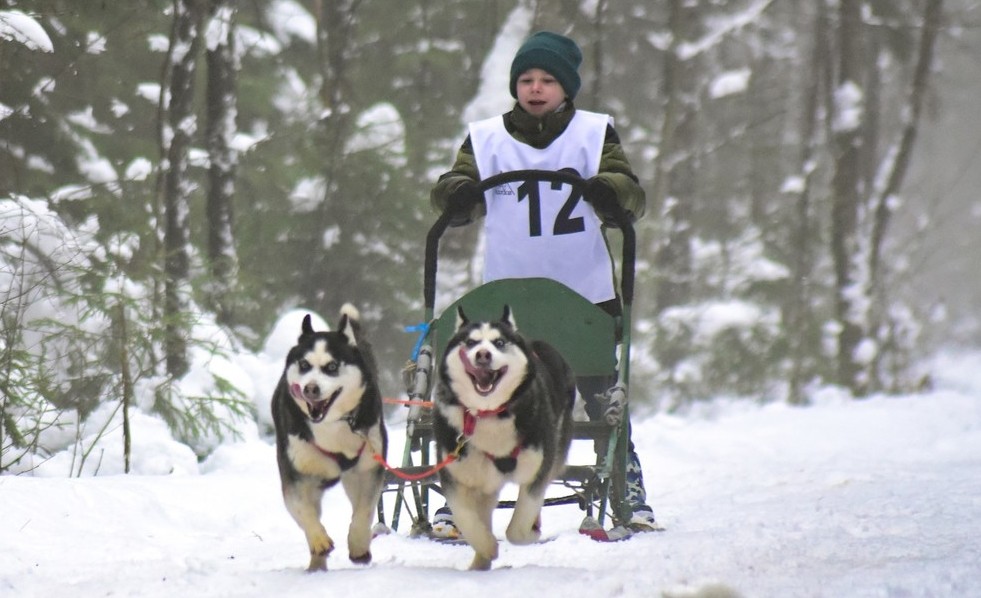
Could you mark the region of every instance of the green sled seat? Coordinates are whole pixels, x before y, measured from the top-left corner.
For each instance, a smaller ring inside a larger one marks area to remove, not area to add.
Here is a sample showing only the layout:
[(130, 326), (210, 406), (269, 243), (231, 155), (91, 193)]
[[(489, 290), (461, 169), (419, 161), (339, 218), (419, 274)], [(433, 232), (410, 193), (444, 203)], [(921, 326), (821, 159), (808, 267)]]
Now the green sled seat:
[(457, 307), (461, 306), (469, 320), (501, 320), (504, 305), (509, 305), (520, 333), (528, 340), (544, 340), (557, 349), (570, 365), (577, 376), (614, 375), (616, 368), (615, 356), (617, 323), (615, 318), (563, 284), (550, 279), (541, 278), (505, 279), (491, 282), (475, 288), (447, 307), (433, 325), (432, 335), (437, 361), (456, 329)]

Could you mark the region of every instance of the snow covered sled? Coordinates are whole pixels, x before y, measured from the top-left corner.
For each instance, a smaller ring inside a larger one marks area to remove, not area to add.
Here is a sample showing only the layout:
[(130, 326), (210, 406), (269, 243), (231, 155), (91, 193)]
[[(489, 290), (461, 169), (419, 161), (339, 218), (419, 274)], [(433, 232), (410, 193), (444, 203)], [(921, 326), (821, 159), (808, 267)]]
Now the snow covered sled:
[[(432, 493), (442, 494), (437, 471), (446, 464), (437, 457), (433, 435), (431, 395), (437, 363), (455, 329), (458, 304), (474, 320), (499, 318), (505, 303), (520, 317), (519, 327), (524, 337), (546, 341), (560, 351), (577, 376), (606, 376), (616, 381), (604, 394), (605, 415), (596, 421), (575, 421), (573, 428), (573, 443), (590, 442), (595, 461), (569, 464), (553, 486), (560, 495), (547, 497), (544, 505), (577, 504), (586, 513), (580, 531), (597, 540), (616, 540), (631, 534), (626, 526), (633, 513), (624, 500), (626, 482), (631, 313), (634, 284), (635, 241), (633, 226), (625, 217), (618, 223), (622, 238), (618, 292), (622, 301), (622, 315), (616, 318), (559, 282), (543, 278), (506, 279), (487, 283), (469, 291), (435, 316), (434, 311), (439, 241), (449, 225), (450, 215), (444, 212), (428, 231), (424, 272), (424, 324), (405, 373), (407, 400), (406, 439), (400, 465), (389, 469), (378, 515), (381, 527), (398, 531), (404, 510), (411, 519), (410, 534), (424, 536), (432, 534)], [(583, 179), (572, 173), (528, 170), (500, 174), (481, 181), (480, 188), (486, 190), (511, 182), (566, 184), (581, 198)], [(501, 501), (497, 508), (513, 508), (513, 501)]]

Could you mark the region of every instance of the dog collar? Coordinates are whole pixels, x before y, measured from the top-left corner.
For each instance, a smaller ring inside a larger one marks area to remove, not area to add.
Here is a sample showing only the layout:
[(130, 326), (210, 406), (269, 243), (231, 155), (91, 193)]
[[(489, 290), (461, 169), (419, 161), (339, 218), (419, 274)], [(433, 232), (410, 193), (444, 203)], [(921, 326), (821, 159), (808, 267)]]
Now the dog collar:
[[(499, 415), (507, 410), (508, 404), (507, 403), (494, 410), (479, 410), (475, 413), (466, 408), (463, 409), (463, 436), (468, 437), (472, 436), (478, 419), (488, 417)], [(515, 459), (523, 448), (520, 441), (506, 458)], [(496, 462), (498, 458), (491, 454), (485, 452), (485, 455), (490, 459)]]
[(463, 412), (463, 434), (468, 437), (473, 435), (475, 428), (478, 419), (486, 417), (496, 416), (507, 410), (508, 405), (506, 403), (495, 410), (480, 410), (473, 412), (464, 407)]

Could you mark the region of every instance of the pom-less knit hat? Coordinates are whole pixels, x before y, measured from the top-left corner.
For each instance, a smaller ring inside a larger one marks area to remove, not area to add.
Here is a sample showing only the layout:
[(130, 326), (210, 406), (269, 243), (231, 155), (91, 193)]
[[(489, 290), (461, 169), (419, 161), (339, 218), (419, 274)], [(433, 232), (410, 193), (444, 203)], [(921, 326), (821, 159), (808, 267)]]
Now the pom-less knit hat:
[(539, 68), (554, 76), (561, 85), (569, 99), (574, 99), (581, 85), (578, 69), (582, 61), (582, 52), (574, 41), (561, 35), (545, 31), (541, 31), (530, 36), (518, 50), (511, 65), (510, 76), (510, 94), (517, 99), (516, 86), (519, 75), (532, 68)]

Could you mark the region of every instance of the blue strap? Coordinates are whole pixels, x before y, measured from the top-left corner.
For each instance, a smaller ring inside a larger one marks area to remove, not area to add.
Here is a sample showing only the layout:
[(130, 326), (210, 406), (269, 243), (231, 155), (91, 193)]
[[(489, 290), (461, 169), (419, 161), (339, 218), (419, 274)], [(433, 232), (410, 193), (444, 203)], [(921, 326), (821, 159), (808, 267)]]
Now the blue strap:
[(418, 338), (413, 348), (411, 359), (416, 362), (423, 343), (428, 334), (430, 327), (430, 323), (424, 322), (419, 324), (408, 326), (403, 329), (407, 332), (419, 332)]

